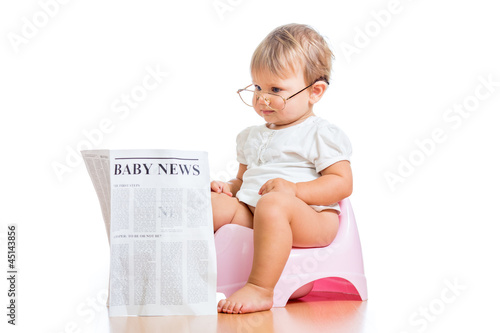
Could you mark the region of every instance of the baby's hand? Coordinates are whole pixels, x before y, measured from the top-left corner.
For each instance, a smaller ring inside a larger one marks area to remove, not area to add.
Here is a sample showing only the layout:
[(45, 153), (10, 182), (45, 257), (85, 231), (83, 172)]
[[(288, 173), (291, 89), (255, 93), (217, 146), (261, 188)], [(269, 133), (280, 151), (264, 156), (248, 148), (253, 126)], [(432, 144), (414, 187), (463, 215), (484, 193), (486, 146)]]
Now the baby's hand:
[(217, 181), (212, 181), (211, 184), (211, 191), (218, 193), (223, 193), (231, 197), (232, 197), (232, 194), (230, 190), (229, 184), (225, 183), (227, 182)]
[(296, 196), (296, 184), (292, 182), (287, 181), (281, 178), (276, 178), (268, 181), (260, 188), (259, 192), (260, 196), (270, 192), (283, 192), (293, 194), (291, 195)]

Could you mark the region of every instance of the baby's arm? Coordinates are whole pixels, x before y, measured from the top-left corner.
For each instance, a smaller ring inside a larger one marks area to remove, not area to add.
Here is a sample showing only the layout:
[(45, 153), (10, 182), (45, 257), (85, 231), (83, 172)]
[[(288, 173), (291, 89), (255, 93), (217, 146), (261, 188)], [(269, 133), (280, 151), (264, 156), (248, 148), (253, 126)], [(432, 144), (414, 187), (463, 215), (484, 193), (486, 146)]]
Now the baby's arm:
[(243, 180), (242, 181), (243, 175), (247, 169), (247, 165), (242, 164), (240, 163), (238, 172), (236, 178), (232, 179), (228, 182), (216, 181), (211, 181), (211, 191), (218, 193), (223, 193), (232, 196), (236, 194), (239, 190), (242, 184)]
[(315, 180), (308, 182), (297, 183), (297, 189), (296, 196), (308, 204), (317, 205), (329, 205), (340, 201), (350, 196), (353, 189), (353, 183), (352, 172), (349, 161), (344, 160), (333, 164), (321, 171), (322, 176)]
[(263, 185), (259, 193), (262, 195), (269, 192), (276, 191), (288, 192), (293, 194), (306, 203), (310, 205), (328, 205), (333, 204), (347, 197), (352, 193), (353, 183), (350, 162), (344, 160), (333, 164), (321, 171), (321, 176), (313, 181), (294, 183), (279, 178), (270, 180)]

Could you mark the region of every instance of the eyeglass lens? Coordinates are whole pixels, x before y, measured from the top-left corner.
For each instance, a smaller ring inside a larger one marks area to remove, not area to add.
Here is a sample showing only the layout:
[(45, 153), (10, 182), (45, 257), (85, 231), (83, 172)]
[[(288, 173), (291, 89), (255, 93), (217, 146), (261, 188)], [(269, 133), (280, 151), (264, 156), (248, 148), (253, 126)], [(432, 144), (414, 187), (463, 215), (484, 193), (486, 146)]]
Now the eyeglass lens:
[(269, 93), (265, 93), (255, 92), (251, 90), (242, 90), (239, 94), (244, 103), (250, 106), (254, 106), (257, 102), (257, 98), (259, 98), (260, 102), (266, 104), (269, 108), (277, 110), (282, 110), (285, 105), (284, 99), (280, 96)]

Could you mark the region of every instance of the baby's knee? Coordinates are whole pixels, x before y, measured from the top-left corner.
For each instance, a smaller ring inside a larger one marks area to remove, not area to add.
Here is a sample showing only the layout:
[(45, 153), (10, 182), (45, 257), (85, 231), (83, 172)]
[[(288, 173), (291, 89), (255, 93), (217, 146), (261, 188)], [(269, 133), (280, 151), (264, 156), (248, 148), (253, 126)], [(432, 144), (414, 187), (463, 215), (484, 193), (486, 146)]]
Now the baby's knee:
[(257, 206), (272, 205), (272, 206), (284, 204), (288, 199), (292, 196), (288, 194), (283, 192), (270, 192), (261, 196), (257, 203)]
[(265, 194), (261, 197), (257, 203), (256, 208), (256, 212), (263, 213), (267, 215), (288, 216), (293, 207), (293, 197), (289, 194), (281, 192), (270, 192)]
[(218, 215), (222, 214), (226, 215), (222, 212), (225, 212), (230, 209), (231, 209), (233, 205), (233, 201), (237, 200), (234, 198), (232, 198), (225, 194), (219, 193), (211, 192), (211, 198), (212, 210), (215, 218)]
[(223, 205), (233, 198), (227, 195), (223, 193), (221, 193), (211, 192), (211, 201), (213, 206), (222, 205)]

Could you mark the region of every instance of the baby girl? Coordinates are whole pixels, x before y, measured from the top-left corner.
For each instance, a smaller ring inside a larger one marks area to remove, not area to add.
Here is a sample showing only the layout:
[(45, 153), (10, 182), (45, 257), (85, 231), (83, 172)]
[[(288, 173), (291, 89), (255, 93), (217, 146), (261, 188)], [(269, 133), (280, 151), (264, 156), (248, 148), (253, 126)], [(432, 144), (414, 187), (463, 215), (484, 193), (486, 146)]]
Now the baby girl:
[(253, 108), (266, 124), (246, 128), (237, 136), (237, 159), (240, 164), (236, 178), (227, 182), (215, 181), (211, 182), (214, 230), (228, 223), (238, 224), (254, 229), (254, 253), (252, 270), (247, 282), (243, 287), (218, 303), (218, 311), (226, 313), (244, 313), (267, 310), (273, 307), (273, 291), (287, 261), (292, 247), (319, 247), (329, 245), (335, 238), (339, 224), (339, 201), (349, 196), (353, 188), (350, 163), (351, 147), (349, 140), (341, 130), (313, 113), (313, 106), (321, 99), (329, 84), (333, 54), (322, 36), (309, 26), (296, 24), (289, 24), (277, 28), (268, 35), (255, 50), (251, 62), (252, 84), (238, 91), (243, 102)]

